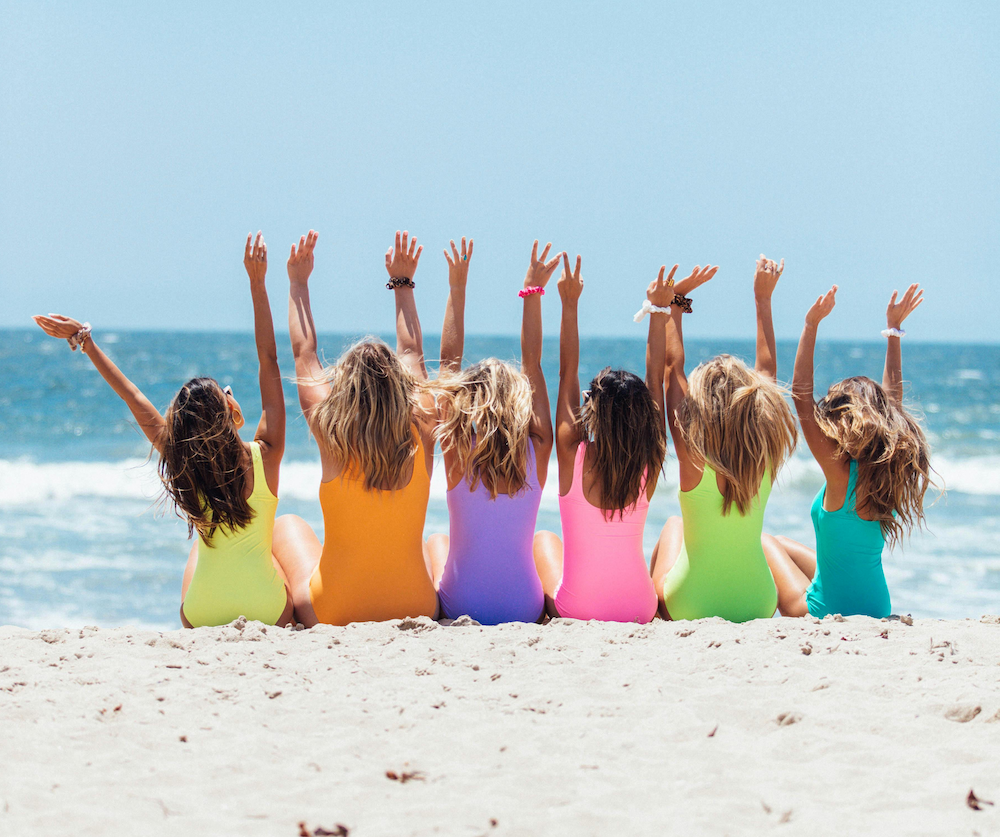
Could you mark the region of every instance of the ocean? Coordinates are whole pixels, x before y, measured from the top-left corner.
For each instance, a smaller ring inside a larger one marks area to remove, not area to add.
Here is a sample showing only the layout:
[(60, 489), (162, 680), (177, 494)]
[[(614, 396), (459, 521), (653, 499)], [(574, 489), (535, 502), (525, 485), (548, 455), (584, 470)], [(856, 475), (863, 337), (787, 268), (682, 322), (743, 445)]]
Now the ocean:
[[(151, 450), (126, 409), (83, 355), (35, 330), (0, 330), (0, 623), (26, 627), (138, 625), (157, 628), (177, 628), (181, 579), (189, 547), (185, 524), (162, 504)], [(1000, 612), (1000, 346), (903, 343), (907, 403), (921, 416), (932, 446), (932, 463), (947, 494), (928, 494), (927, 527), (883, 559), (895, 611), (921, 617), (964, 618)], [(251, 333), (99, 332), (95, 334), (106, 351), (158, 407), (164, 408), (185, 380), (204, 373), (232, 386), (248, 417), (244, 437), (250, 438), (259, 416), (256, 357)], [(278, 513), (298, 513), (321, 533), (319, 455), (298, 409), (288, 337), (278, 335), (289, 417)], [(815, 545), (808, 509), (823, 479), (803, 442), (780, 476), (766, 512), (765, 530)], [(817, 354), (816, 391), (847, 375), (865, 374), (881, 381), (885, 343), (820, 342)], [(585, 383), (603, 366), (621, 366), (642, 375), (645, 340), (593, 338), (581, 342), (581, 378)], [(648, 516), (645, 541), (647, 557), (667, 516), (678, 514), (676, 461), (669, 457)], [(688, 340), (688, 366), (724, 351), (753, 360), (751, 340)], [(491, 355), (512, 360), (520, 357), (517, 337), (468, 337), (465, 358), (472, 360)], [(442, 469), (435, 469), (425, 533), (449, 531)], [(559, 532), (556, 470), (552, 465), (537, 526)], [(321, 351), (331, 363), (357, 335), (327, 334), (320, 338)], [(553, 338), (545, 343), (544, 368), (553, 397), (557, 385), (558, 343)], [(795, 342), (779, 342), (779, 379), (791, 379)], [(436, 356), (436, 336), (425, 337), (429, 357)]]

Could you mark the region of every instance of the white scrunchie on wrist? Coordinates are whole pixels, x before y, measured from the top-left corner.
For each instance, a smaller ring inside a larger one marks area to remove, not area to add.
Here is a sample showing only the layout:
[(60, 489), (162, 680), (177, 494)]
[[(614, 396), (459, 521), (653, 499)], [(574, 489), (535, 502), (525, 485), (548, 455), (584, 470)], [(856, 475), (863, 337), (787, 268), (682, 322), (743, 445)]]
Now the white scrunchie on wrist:
[(647, 315), (653, 313), (663, 313), (669, 315), (671, 314), (671, 307), (661, 307), (653, 305), (648, 299), (644, 300), (640, 309), (634, 316), (634, 321), (638, 323)]
[(900, 338), (904, 337), (906, 333), (905, 330), (893, 328), (889, 328), (882, 330), (881, 335), (886, 338), (892, 337), (896, 337)]

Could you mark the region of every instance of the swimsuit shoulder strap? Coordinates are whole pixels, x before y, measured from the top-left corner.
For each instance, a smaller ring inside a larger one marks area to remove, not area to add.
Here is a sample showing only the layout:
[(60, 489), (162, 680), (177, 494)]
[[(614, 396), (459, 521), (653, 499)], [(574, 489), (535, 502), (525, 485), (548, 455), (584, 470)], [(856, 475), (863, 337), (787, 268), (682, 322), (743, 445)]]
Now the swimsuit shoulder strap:
[(849, 463), (849, 480), (846, 493), (845, 504), (849, 511), (856, 512), (856, 488), (858, 472), (858, 465), (857, 460), (851, 459)]
[(249, 443), (252, 461), (254, 480), (254, 486), (251, 496), (258, 495), (258, 494), (269, 497), (274, 497), (267, 483), (265, 471), (264, 470), (261, 446), (259, 442), (255, 441)]

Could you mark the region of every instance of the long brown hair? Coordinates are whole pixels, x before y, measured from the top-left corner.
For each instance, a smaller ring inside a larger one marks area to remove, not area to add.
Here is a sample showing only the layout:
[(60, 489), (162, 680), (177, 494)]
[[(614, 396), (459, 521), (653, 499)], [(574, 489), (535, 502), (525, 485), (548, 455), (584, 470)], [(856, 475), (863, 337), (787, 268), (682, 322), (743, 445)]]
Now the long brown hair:
[(188, 381), (176, 395), (166, 413), (158, 471), (166, 495), (175, 506), (179, 516), (187, 520), (189, 537), (195, 530), (208, 545), (219, 526), (232, 531), (246, 526), (253, 519), (253, 512), (245, 496), (247, 466), (246, 449), (238, 434), (225, 394), (213, 378), (201, 377)]
[(906, 534), (924, 521), (923, 499), (931, 483), (928, 444), (919, 423), (899, 404), (889, 398), (883, 388), (870, 378), (858, 376), (846, 379), (831, 386), (827, 394), (816, 406), (815, 417), (821, 431), (837, 445), (837, 454), (857, 461), (856, 506), (874, 520), (878, 520), (887, 543), (892, 547)]
[(474, 491), (481, 480), (493, 500), (497, 498), (499, 485), (504, 482), (508, 494), (512, 496), (522, 491), (527, 485), (529, 433), (532, 411), (532, 395), (530, 383), (523, 372), (496, 358), (487, 358), (458, 373), (444, 374), (430, 386), (436, 396), (439, 420), (435, 433), (444, 451), (454, 451), (470, 489)]
[(750, 510), (766, 473), (770, 470), (771, 482), (796, 445), (797, 433), (793, 415), (778, 384), (750, 367), (740, 359), (724, 354), (698, 365), (689, 378), (687, 395), (677, 412), (678, 422), (689, 450), (725, 478), (726, 484), (723, 494), (723, 514), (728, 515), (734, 503), (742, 516)]
[(632, 373), (607, 367), (595, 376), (590, 385), (590, 393), (580, 410), (579, 423), (583, 435), (593, 451), (592, 467), (597, 476), (605, 518), (610, 521), (616, 513), (622, 519), (626, 510), (634, 509), (647, 480), (655, 486), (666, 454), (666, 442), (663, 420), (644, 381)]
[(412, 428), (417, 401), (418, 385), (414, 377), (385, 343), (375, 338), (367, 338), (350, 347), (328, 371), (330, 393), (313, 413), (311, 421), (314, 434), (321, 445), (346, 467), (356, 465), (364, 475), (364, 489), (377, 492), (384, 485), (395, 486), (400, 483), (417, 450)]

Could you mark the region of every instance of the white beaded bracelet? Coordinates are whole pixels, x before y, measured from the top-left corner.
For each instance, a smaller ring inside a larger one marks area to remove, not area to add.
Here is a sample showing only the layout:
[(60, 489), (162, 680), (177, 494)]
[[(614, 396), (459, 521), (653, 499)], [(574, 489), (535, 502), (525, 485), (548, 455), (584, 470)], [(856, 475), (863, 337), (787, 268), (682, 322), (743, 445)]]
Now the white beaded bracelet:
[(640, 309), (634, 316), (634, 321), (638, 323), (648, 314), (655, 313), (671, 314), (671, 307), (662, 307), (653, 305), (648, 299), (644, 300)]
[(886, 338), (892, 337), (896, 337), (900, 338), (904, 337), (906, 333), (905, 330), (894, 328), (889, 328), (882, 330), (881, 335)]

